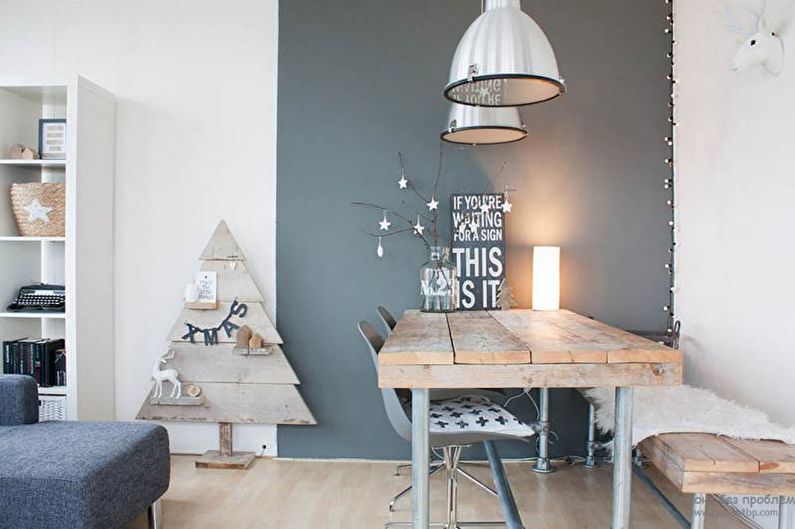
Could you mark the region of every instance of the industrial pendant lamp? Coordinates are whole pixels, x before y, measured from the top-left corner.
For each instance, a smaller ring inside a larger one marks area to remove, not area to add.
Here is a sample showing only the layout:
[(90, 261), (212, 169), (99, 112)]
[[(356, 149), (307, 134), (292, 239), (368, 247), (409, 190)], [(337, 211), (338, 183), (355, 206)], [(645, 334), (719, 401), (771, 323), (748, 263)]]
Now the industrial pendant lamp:
[(494, 107), (522, 106), (550, 100), (562, 94), (565, 90), (564, 80), (560, 77), (554, 52), (545, 34), (535, 21), (521, 10), (520, 0), (485, 0), (485, 10), (469, 27), (459, 42), (451, 66), (449, 82), (444, 91), (445, 97), (460, 104)]
[(527, 135), (527, 131), (521, 119), (518, 109), (514, 107), (498, 108), (492, 108), (462, 105), (453, 103), (450, 110), (448, 126), (441, 134), (441, 139), (451, 143), (474, 145), (485, 145), (507, 143), (521, 140)]

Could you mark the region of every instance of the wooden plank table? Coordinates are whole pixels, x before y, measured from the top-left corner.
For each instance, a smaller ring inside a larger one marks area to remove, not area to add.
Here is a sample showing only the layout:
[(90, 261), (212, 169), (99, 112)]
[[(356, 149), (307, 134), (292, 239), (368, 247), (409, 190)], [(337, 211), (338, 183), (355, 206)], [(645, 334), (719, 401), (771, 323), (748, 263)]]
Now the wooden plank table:
[(406, 311), (379, 353), (379, 387), (412, 389), (412, 443), (413, 525), (415, 529), (427, 529), (429, 525), (429, 390), (439, 388), (497, 388), (616, 387), (616, 398), (612, 529), (629, 529), (631, 470), (632, 386), (677, 385), (682, 383), (682, 360), (680, 352), (567, 310), (549, 311), (512, 310), (508, 311), (483, 311), (435, 314)]

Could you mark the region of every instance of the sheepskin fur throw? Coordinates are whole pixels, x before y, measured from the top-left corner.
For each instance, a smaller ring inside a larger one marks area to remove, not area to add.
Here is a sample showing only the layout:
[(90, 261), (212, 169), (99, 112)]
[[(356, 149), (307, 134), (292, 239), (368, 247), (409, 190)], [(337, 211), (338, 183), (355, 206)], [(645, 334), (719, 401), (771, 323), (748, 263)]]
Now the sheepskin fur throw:
[[(765, 439), (778, 440), (795, 445), (795, 427), (786, 427), (771, 423), (763, 412), (742, 406), (734, 402), (719, 397), (711, 391), (687, 386), (668, 387), (635, 387), (634, 392), (633, 425), (633, 446), (648, 437), (663, 433), (711, 433), (739, 439)], [(597, 405), (597, 425), (604, 431), (612, 431), (614, 426), (614, 401), (615, 391), (611, 388), (596, 388), (585, 391), (586, 396)]]

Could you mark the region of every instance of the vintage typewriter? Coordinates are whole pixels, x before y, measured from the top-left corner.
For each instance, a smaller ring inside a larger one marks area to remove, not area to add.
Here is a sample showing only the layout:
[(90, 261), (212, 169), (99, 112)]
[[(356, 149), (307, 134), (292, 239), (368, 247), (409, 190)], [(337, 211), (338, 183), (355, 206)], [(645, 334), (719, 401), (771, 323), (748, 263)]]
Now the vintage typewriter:
[(20, 288), (15, 302), (8, 306), (8, 310), (14, 312), (65, 312), (65, 287), (60, 285), (37, 284), (33, 285), (24, 286)]

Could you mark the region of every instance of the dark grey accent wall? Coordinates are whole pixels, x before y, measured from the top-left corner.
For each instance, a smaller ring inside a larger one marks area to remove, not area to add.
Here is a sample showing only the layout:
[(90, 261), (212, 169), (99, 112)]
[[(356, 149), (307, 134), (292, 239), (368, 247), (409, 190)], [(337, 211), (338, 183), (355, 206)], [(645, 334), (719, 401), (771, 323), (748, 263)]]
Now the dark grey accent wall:
[[(397, 206), (413, 197), (398, 192), (398, 149), (406, 154), (409, 178), (428, 186), (435, 172), (439, 134), (449, 108), (441, 93), (455, 46), (466, 27), (480, 13), (478, 0), (338, 0), (334, 2), (280, 1), (277, 239), (277, 325), (285, 340), (284, 349), (302, 381), (301, 392), (318, 420), (318, 427), (279, 427), (279, 453), (284, 456), (407, 458), (409, 447), (392, 432), (384, 415), (373, 367), (355, 326), (360, 319), (376, 320), (375, 307), (381, 303), (397, 313), (418, 305), (417, 269), (426, 257), (421, 244), (408, 238), (385, 239), (386, 256), (380, 261), (375, 254), (376, 242), (361, 232), (375, 227), (380, 213), (350, 207), (352, 200), (367, 200)], [(562, 245), (562, 305), (626, 328), (658, 330), (666, 325), (660, 308), (666, 299), (667, 219), (664, 190), (668, 100), (664, 3), (658, 0), (523, 1), (523, 6), (548, 33), (570, 91), (563, 97), (522, 111), (530, 132), (525, 141), (500, 147), (444, 147), (443, 197), (452, 192), (500, 190), (506, 183), (514, 188), (514, 212), (508, 217), (507, 272), (521, 305), (529, 306), (531, 247), (538, 244)], [(561, 440), (551, 448), (554, 454), (581, 450), (584, 436), (584, 405), (573, 391), (554, 392), (552, 420)], [(519, 445), (508, 452), (529, 456), (531, 448)], [(492, 183), (504, 160), (508, 165), (499, 179)]]

